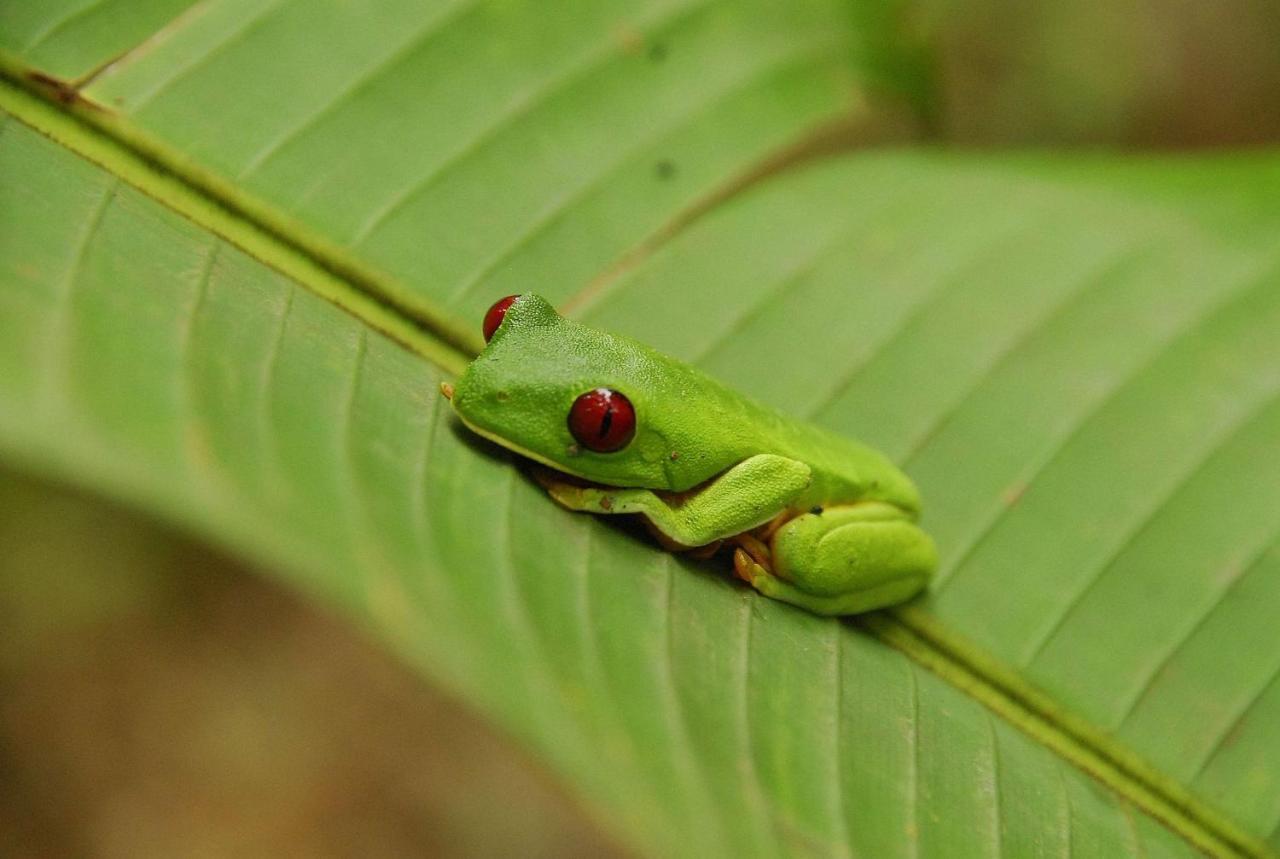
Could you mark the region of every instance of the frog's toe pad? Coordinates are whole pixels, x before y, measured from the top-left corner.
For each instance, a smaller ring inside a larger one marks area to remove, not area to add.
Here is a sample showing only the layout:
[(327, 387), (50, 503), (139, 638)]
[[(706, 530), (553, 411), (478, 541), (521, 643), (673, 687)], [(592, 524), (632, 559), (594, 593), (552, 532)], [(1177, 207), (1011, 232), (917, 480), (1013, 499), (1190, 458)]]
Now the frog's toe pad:
[(759, 567), (743, 549), (739, 547), (734, 549), (733, 558), (734, 570), (738, 577), (745, 582), (754, 586), (754, 579), (758, 572), (764, 573)]
[(743, 549), (739, 547), (734, 549), (734, 569), (737, 576), (743, 581), (762, 594), (776, 598), (786, 599), (779, 594), (779, 580)]

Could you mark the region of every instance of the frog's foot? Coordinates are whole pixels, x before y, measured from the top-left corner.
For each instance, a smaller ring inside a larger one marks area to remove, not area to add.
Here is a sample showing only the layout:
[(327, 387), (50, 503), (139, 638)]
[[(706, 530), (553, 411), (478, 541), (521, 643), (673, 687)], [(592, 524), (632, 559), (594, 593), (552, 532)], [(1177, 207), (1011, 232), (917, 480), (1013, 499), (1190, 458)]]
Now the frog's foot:
[(937, 564), (936, 551), (930, 538), (898, 509), (875, 501), (836, 506), (792, 518), (773, 532), (768, 558), (755, 557), (742, 546), (734, 553), (735, 572), (759, 592), (824, 615), (854, 614), (902, 602), (925, 588)]
[(762, 564), (761, 559), (739, 545), (734, 551), (734, 569), (737, 576), (760, 593), (771, 598), (797, 605), (822, 615), (837, 615), (849, 613), (840, 602), (835, 602), (829, 597), (823, 597), (807, 593), (781, 578), (771, 570), (766, 558)]
[(746, 583), (755, 587), (757, 579), (767, 576), (771, 576), (767, 568), (767, 564), (762, 563), (760, 559), (750, 554), (740, 546), (734, 548), (733, 557), (733, 564), (736, 575)]
[(816, 614), (827, 616), (839, 616), (856, 614), (899, 603), (916, 594), (927, 580), (906, 583), (890, 582), (880, 586), (842, 595), (816, 595), (803, 590), (772, 573), (753, 561), (742, 549), (736, 549), (734, 558), (735, 572), (758, 592), (768, 597), (804, 608)]

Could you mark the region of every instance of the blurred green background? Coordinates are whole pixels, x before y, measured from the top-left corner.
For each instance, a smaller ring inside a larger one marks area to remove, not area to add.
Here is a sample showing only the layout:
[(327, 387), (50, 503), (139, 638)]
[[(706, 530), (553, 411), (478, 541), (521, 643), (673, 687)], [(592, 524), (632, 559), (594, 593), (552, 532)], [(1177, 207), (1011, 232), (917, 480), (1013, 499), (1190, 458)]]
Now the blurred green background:
[[(609, 855), (619, 853), (534, 763), (349, 627), (213, 551), (92, 498), (0, 470), (0, 771), (0, 856), (331, 855)], [(1071, 146), (1170, 149), (1252, 144), (1280, 140), (1280, 4), (1258, 0), (1037, 3), (973, 0), (963, 4), (916, 3), (900, 23), (901, 39), (916, 44), (936, 83), (925, 138), (957, 146)]]

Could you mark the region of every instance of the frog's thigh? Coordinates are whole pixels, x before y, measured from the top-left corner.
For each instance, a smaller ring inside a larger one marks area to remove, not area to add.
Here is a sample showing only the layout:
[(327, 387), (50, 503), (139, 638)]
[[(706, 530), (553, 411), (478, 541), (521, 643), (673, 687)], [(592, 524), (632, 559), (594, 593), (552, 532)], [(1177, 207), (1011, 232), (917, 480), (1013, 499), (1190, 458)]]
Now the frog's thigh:
[(682, 546), (701, 546), (754, 528), (768, 521), (784, 509), (810, 484), (811, 472), (807, 465), (785, 457), (764, 454), (750, 457), (694, 491), (676, 494), (658, 493), (648, 490), (575, 485), (541, 474), (539, 479), (557, 501), (571, 509), (606, 514), (642, 514), (664, 535)]
[(926, 586), (938, 563), (933, 541), (897, 508), (873, 501), (851, 505), (829, 507), (819, 514), (803, 514), (780, 527), (773, 540), (773, 575), (758, 569), (751, 583), (767, 595), (795, 603), (822, 614), (852, 614), (897, 603), (908, 599)]

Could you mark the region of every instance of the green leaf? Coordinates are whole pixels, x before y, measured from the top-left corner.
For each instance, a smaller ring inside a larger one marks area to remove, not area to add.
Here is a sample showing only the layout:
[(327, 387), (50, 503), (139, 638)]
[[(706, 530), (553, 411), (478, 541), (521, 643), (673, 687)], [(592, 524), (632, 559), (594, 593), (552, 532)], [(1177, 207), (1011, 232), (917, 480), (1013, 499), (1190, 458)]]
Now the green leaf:
[[(198, 4), (76, 86), (7, 60), (0, 131), (0, 449), (9, 460), (110, 493), (274, 567), (298, 587), (337, 604), (551, 761), (606, 825), (653, 855), (1111, 855), (1262, 854), (1280, 822), (1280, 647), (1270, 629), (1280, 595), (1275, 459), (1279, 446), (1280, 156), (1116, 160), (942, 155), (902, 149), (802, 161), (833, 131), (877, 122), (864, 82), (917, 64), (885, 56), (886, 35), (854, 26), (893, 18), (820, 3), (593, 4), (564, 19), (531, 4), (326, 4)], [(558, 510), (507, 457), (457, 428), (435, 390), (477, 341), (479, 311), (495, 296), (534, 287), (580, 318), (642, 337), (770, 402), (881, 446), (919, 479), (945, 568), (930, 598), (856, 623), (815, 618), (737, 587), (720, 564), (674, 559), (625, 528)], [(96, 32), (76, 49), (85, 68), (104, 62)]]
[(46, 0), (36, 3), (8, 0), (0, 5), (0, 48), (24, 55), (43, 74), (72, 81), (86, 82), (96, 70), (150, 37), (162, 37), (163, 31), (155, 32), (192, 4), (195, 0)]

